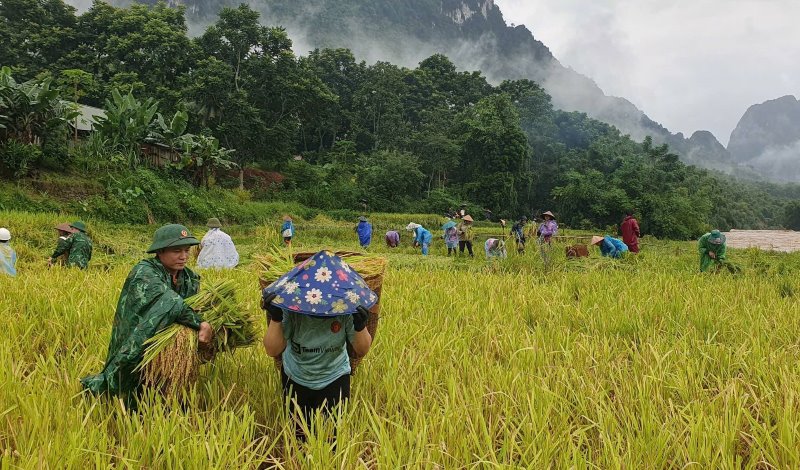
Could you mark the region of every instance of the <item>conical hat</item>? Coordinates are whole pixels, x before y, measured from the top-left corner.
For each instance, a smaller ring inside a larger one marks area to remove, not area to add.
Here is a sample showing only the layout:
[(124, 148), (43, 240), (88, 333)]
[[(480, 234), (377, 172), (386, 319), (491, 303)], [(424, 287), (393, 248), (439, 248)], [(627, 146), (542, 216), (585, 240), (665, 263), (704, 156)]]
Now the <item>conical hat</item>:
[(54, 227), (56, 231), (63, 231), (61, 232), (71, 233), (75, 231), (76, 230), (71, 227), (70, 227), (69, 223), (62, 223)]
[(322, 317), (353, 314), (359, 306), (369, 309), (377, 303), (378, 297), (367, 285), (361, 276), (339, 257), (328, 251), (321, 251), (301, 263), (264, 289), (264, 294), (277, 294), (272, 304), (290, 311), (311, 316)]
[(591, 240), (591, 244), (594, 245), (603, 241), (604, 239), (604, 237), (600, 236), (593, 236)]
[(465, 215), (462, 220), (470, 222), (473, 222), (473, 218), (469, 215)]
[(547, 212), (542, 213), (542, 217), (547, 216), (551, 216), (554, 220), (555, 218), (554, 214), (550, 211), (545, 211)]

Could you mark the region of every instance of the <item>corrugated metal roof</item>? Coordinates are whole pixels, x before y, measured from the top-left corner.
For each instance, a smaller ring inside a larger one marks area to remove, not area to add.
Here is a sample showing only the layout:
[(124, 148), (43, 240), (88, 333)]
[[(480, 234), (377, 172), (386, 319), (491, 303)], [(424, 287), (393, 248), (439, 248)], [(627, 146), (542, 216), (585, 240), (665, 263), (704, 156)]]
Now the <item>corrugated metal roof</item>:
[(95, 117), (105, 117), (105, 111), (102, 109), (80, 104), (78, 104), (78, 110), (80, 114), (75, 121), (72, 121), (71, 124), (74, 128), (77, 120), (77, 128), (81, 131), (92, 131), (95, 120)]

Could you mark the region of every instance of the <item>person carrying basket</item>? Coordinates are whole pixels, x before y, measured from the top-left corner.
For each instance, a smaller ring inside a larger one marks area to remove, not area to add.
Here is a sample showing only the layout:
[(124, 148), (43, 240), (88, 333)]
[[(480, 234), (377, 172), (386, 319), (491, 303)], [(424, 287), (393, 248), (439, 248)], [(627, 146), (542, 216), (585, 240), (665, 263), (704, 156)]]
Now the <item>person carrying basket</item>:
[(366, 327), (370, 316), (369, 309), (378, 302), (378, 297), (349, 265), (333, 253), (320, 251), (262, 290), (262, 308), (266, 311), (268, 326), (263, 342), (267, 355), (282, 359), (282, 389), (292, 408), (297, 439), (305, 440), (305, 434), (300, 424), (303, 419), (310, 430), (314, 415), (319, 410), (326, 414), (350, 397), (350, 385), (351, 367), (347, 349), (348, 343), (359, 357), (363, 357), (370, 349), (372, 337)]

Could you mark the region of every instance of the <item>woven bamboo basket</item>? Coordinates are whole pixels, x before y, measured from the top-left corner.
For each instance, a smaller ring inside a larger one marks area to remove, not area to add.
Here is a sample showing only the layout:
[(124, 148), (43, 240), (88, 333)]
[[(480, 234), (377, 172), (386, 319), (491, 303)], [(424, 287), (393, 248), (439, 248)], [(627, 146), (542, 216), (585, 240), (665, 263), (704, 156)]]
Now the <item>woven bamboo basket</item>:
[[(362, 277), (369, 287), (378, 297), (378, 301), (370, 309), (370, 316), (367, 322), (366, 327), (374, 342), (376, 336), (380, 317), (382, 286), (387, 264), (387, 260), (384, 258), (377, 257), (372, 260), (382, 260), (382, 265), (374, 272), (367, 275), (362, 275)], [(358, 356), (348, 342), (347, 347), (351, 368), (351, 375), (355, 374), (357, 367), (360, 363), (363, 357)], [(335, 254), (346, 261), (348, 258), (366, 256), (362, 253), (349, 251), (337, 251)], [(294, 254), (294, 262), (299, 263), (315, 255), (315, 252), (303, 252)], [(274, 358), (276, 367), (279, 372), (282, 370), (282, 361), (280, 357)], [(358, 269), (358, 264), (355, 263), (350, 266), (361, 275)]]

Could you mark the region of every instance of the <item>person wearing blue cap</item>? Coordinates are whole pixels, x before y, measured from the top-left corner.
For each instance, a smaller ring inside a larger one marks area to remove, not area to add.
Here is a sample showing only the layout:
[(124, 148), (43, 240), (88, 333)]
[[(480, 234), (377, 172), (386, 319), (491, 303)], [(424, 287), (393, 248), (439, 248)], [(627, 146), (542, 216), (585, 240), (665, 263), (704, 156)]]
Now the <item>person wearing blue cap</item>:
[[(308, 426), (317, 410), (328, 411), (340, 403), (349, 399), (351, 367), (347, 350), (348, 343), (359, 357), (366, 355), (373, 340), (366, 327), (370, 314), (368, 309), (377, 303), (377, 295), (371, 291), (362, 278), (340, 258), (327, 251), (322, 250), (262, 290), (262, 308), (266, 311), (268, 326), (263, 343), (268, 356), (282, 359), (282, 381), (284, 394), (297, 404)], [(298, 438), (306, 439), (296, 419), (295, 431)]]

